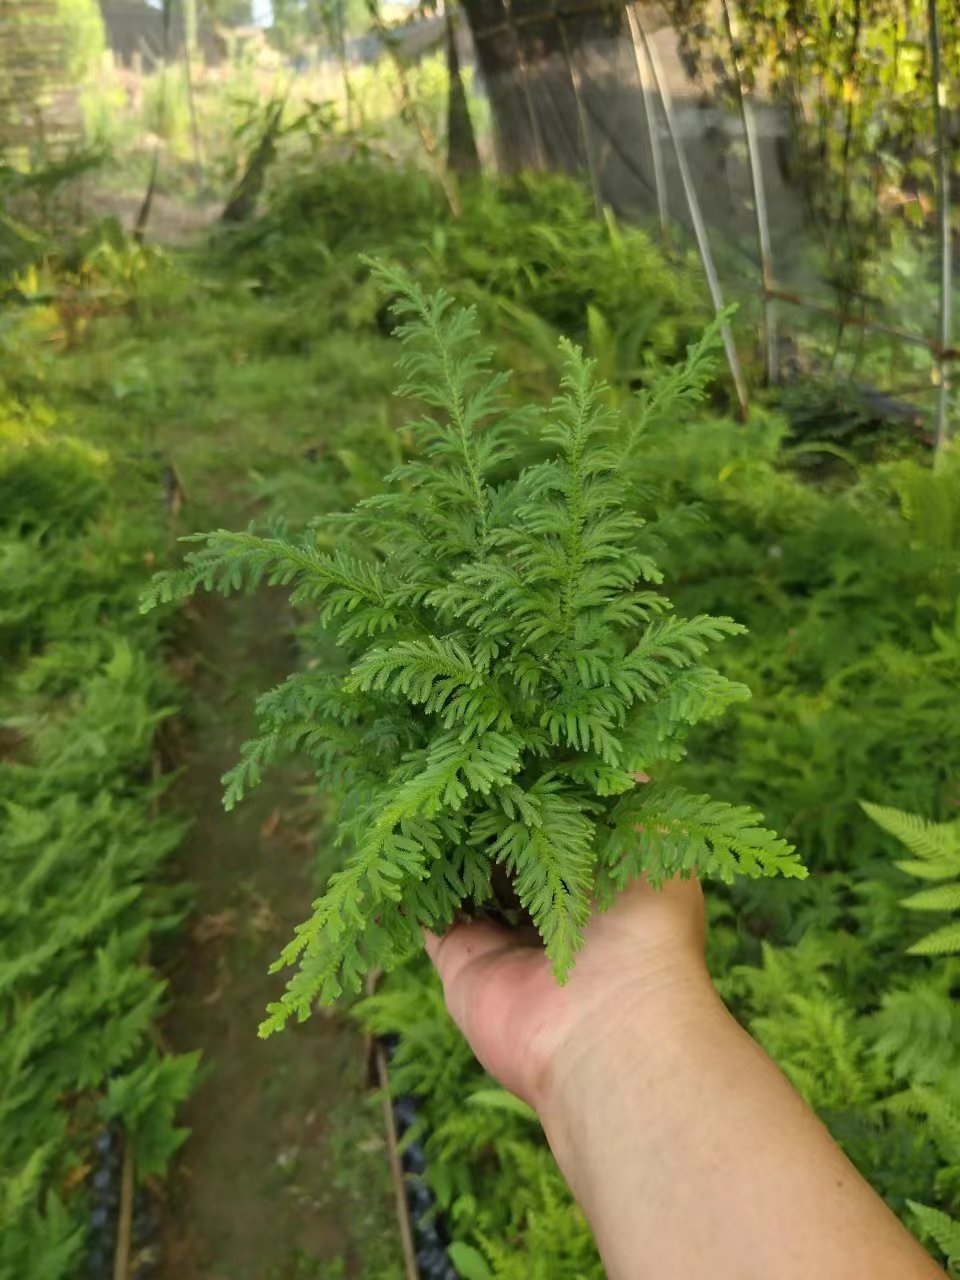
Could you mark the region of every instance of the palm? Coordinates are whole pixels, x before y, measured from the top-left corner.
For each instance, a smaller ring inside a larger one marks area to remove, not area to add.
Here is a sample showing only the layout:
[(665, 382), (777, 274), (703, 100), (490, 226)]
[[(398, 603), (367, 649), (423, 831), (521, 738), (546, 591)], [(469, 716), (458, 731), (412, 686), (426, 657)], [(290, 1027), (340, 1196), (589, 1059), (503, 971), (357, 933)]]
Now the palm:
[(575, 1039), (586, 1045), (610, 1022), (610, 1007), (625, 1007), (671, 975), (677, 953), (703, 952), (703, 900), (697, 881), (673, 881), (656, 892), (643, 882), (632, 885), (608, 912), (594, 916), (588, 928), (585, 944), (566, 986), (558, 986), (542, 947), (530, 944), (518, 934), (488, 922), (458, 925), (442, 939), (428, 935), (427, 947), (443, 981), (448, 1007), (485, 1068), (512, 1092), (535, 1105), (559, 1048)]

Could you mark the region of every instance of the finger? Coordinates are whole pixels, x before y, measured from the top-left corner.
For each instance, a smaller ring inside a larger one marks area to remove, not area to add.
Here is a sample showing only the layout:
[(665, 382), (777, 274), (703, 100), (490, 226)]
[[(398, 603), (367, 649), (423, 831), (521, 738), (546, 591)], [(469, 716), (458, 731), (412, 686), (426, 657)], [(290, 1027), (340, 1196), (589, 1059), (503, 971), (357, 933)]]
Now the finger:
[(456, 924), (445, 935), (439, 936), (427, 930), (423, 931), (426, 950), (447, 992), (452, 987), (465, 967), (478, 959), (511, 947), (516, 944), (507, 930), (494, 922), (482, 921)]

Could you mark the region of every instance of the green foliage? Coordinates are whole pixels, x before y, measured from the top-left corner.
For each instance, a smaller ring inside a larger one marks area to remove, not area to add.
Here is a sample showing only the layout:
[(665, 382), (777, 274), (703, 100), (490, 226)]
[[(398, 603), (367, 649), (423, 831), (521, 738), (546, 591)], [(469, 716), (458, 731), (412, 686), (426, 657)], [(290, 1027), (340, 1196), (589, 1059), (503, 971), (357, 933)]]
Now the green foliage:
[[(491, 372), (472, 309), (455, 310), (447, 293), (428, 297), (398, 271), (382, 269), (380, 278), (397, 296), (403, 393), (428, 409), (408, 427), (417, 452), (387, 477), (387, 489), (336, 522), (337, 551), (252, 534), (210, 534), (180, 570), (160, 575), (145, 598), (145, 609), (203, 588), (227, 591), (264, 582), (290, 587), (292, 603), (310, 607), (335, 634), (347, 670), (299, 674), (260, 701), (261, 734), (226, 781), (228, 806), (258, 779), (263, 765), (292, 748), (306, 751), (331, 789), (345, 797), (338, 834), (348, 856), (278, 964), (301, 966), (261, 1030), (268, 1035), (294, 1014), (304, 1019), (316, 997), (331, 1001), (373, 967), (390, 965), (419, 941), (419, 925), (443, 928), (463, 909), (480, 910), (493, 898), (493, 865), (505, 866), (517, 897), (540, 931), (558, 978), (566, 976), (580, 943), (595, 888), (602, 900), (642, 871), (656, 884), (679, 871), (720, 877), (804, 874), (787, 844), (758, 826), (757, 814), (675, 790), (637, 791), (635, 775), (682, 756), (689, 725), (717, 715), (747, 692), (701, 661), (708, 647), (742, 629), (727, 617), (675, 618), (657, 585), (662, 576), (645, 548), (643, 523), (630, 512), (626, 482), (635, 432), (621, 440), (592, 366), (575, 346), (565, 345), (563, 387), (546, 415), (507, 399), (505, 375)], [(539, 426), (545, 460), (519, 469), (533, 427)]]
[(642, 230), (619, 226), (611, 214), (598, 222), (586, 189), (562, 176), (522, 176), (480, 190), (466, 205), (462, 218), (433, 232), (440, 280), (455, 280), (462, 292), (473, 291), (490, 330), (506, 328), (548, 360), (560, 334), (588, 344), (600, 363), (600, 374), (614, 384), (635, 385), (647, 381), (657, 360), (677, 359), (700, 334), (708, 313), (699, 275), (688, 260), (669, 261)]
[(918, 1220), (922, 1232), (934, 1241), (946, 1258), (953, 1274), (960, 1263), (960, 1222), (931, 1207), (911, 1201), (909, 1206)]
[(106, 1121), (118, 1120), (123, 1123), (134, 1148), (138, 1175), (145, 1178), (163, 1173), (171, 1157), (187, 1136), (188, 1130), (176, 1127), (175, 1118), (178, 1107), (191, 1093), (199, 1061), (199, 1054), (195, 1052), (175, 1057), (152, 1054), (134, 1068), (112, 1078), (100, 1106), (100, 1113)]
[(790, 457), (797, 469), (833, 473), (847, 483), (855, 479), (857, 462), (864, 460), (875, 461), (905, 456), (915, 451), (925, 422), (925, 413), (846, 379), (819, 377), (815, 380), (788, 382), (777, 395), (777, 408), (787, 419), (790, 429), (788, 444), (795, 444)]
[[(699, 328), (697, 295), (641, 236), (579, 220), (580, 194), (564, 208), (564, 184), (531, 179), (466, 197), (462, 237), (423, 176), (363, 163), (313, 165), (313, 174), (277, 191), (266, 214), (223, 250), (195, 256), (136, 251), (113, 242), (75, 256), (39, 254), (42, 267), (20, 281), (30, 305), (4, 316), (4, 380), (19, 406), (28, 405), (31, 428), (47, 439), (55, 424), (42, 421), (41, 401), (55, 398), (84, 447), (38, 445), (3, 493), (37, 492), (27, 514), (0, 500), (5, 589), (3, 694), (22, 766), (40, 748), (70, 780), (111, 779), (113, 757), (124, 760), (125, 796), (140, 800), (155, 716), (171, 700), (151, 662), (154, 619), (135, 620), (128, 582), (141, 577), (159, 542), (140, 526), (161, 479), (145, 452), (160, 446), (174, 454), (200, 527), (214, 501), (248, 491), (294, 529), (361, 499), (357, 514), (264, 537), (231, 534), (201, 548), (195, 565), (216, 586), (288, 572), (300, 597), (302, 669), (259, 702), (260, 733), (229, 780), (231, 801), (287, 752), (317, 758), (319, 791), (335, 795), (344, 847), (323, 852), (328, 863), (352, 857), (370, 824), (363, 808), (385, 780), (408, 801), (440, 806), (411, 836), (434, 838), (443, 855), (450, 823), (487, 816), (504, 859), (525, 857), (524, 818), (496, 811), (490, 802), (512, 757), (498, 753), (524, 694), (488, 678), (494, 663), (474, 647), (480, 624), (533, 635), (534, 615), (500, 603), (540, 588), (555, 612), (564, 595), (539, 583), (500, 581), (476, 624), (455, 615), (437, 627), (438, 603), (377, 594), (395, 586), (404, 556), (421, 564), (421, 549), (442, 547), (440, 571), (429, 592), (476, 558), (466, 549), (477, 532), (467, 473), (457, 453), (424, 460), (423, 433), (388, 402), (392, 348), (376, 287), (355, 248), (386, 247), (393, 256), (476, 301), (479, 324), (515, 366), (521, 382), (505, 389), (510, 414), (521, 399), (543, 403), (556, 366), (559, 325), (586, 343), (611, 385), (599, 407), (617, 411), (594, 441), (619, 449), (625, 511), (647, 523), (635, 531), (635, 553), (654, 559), (669, 583), (679, 616), (737, 618), (750, 630), (703, 655), (687, 649), (673, 612), (653, 614), (634, 628), (657, 647), (642, 744), (658, 754), (653, 783), (600, 794), (619, 774), (603, 758), (598, 707), (575, 708), (587, 740), (568, 747), (565, 721), (535, 726), (550, 753), (523, 768), (590, 764), (535, 801), (563, 831), (564, 865), (576, 885), (578, 819), (556, 797), (589, 794), (605, 815), (622, 808), (610, 839), (627, 873), (643, 839), (664, 869), (683, 859), (692, 835), (721, 871), (726, 859), (752, 856), (737, 808), (758, 807), (799, 847), (813, 874), (789, 885), (743, 877), (711, 887), (711, 962), (725, 998), (778, 1058), (876, 1189), (931, 1248), (947, 1248), (940, 1220), (960, 1218), (960, 1076), (956, 957), (907, 956), (906, 948), (930, 931), (926, 912), (900, 908), (911, 886), (897, 861), (926, 866), (865, 817), (860, 798), (953, 824), (958, 757), (960, 471), (948, 455), (935, 472), (922, 461), (875, 462), (900, 451), (847, 432), (846, 402), (799, 397), (807, 439), (827, 441), (847, 453), (831, 473), (804, 467), (777, 416), (758, 412), (749, 424), (728, 421), (704, 407), (712, 388), (704, 353), (663, 375), (657, 355), (671, 355)], [(400, 1038), (392, 1070), (398, 1090), (421, 1097), (430, 1179), (453, 1237), (498, 1278), (544, 1274), (562, 1280), (602, 1274), (581, 1215), (573, 1208), (530, 1115), (510, 1106), (472, 1060), (425, 969), (403, 968), (385, 977), (373, 1004), (378, 1027)], [(483, 479), (492, 494), (487, 523), (537, 540), (538, 552), (564, 536), (566, 454), (528, 425)], [(86, 1130), (27, 1154), (2, 1192), (11, 1205), (24, 1190), (14, 1239), (42, 1240), (45, 1258), (80, 1248), (76, 1202), (62, 1168), (81, 1161)], [(451, 779), (441, 750), (430, 786), (416, 791), (429, 745), (490, 718), (482, 751)], [(446, 505), (417, 528), (416, 546), (393, 535), (440, 467)], [(674, 724), (669, 690), (677, 687), (688, 705), (709, 708), (714, 686), (701, 664), (716, 664), (724, 719)], [(516, 512), (508, 507), (524, 468), (545, 486), (530, 504), (553, 523), (533, 529), (516, 492)], [(463, 844), (458, 874), (473, 873), (482, 897), (489, 859)], [(151, 872), (118, 919), (161, 903)], [(130, 489), (138, 530), (98, 496)], [(552, 912), (551, 866), (528, 888)], [(657, 821), (627, 844), (632, 805)], [(514, 543), (488, 552), (491, 571), (510, 561)], [(383, 880), (382, 913), (389, 919), (397, 881)], [(118, 1078), (153, 1060), (134, 1049)], [(97, 1117), (107, 1080), (84, 1095)], [(12, 434), (24, 430), (24, 409), (7, 413)], [(568, 948), (576, 912), (552, 945)], [(91, 634), (91, 619), (108, 619), (104, 638)], [(111, 563), (119, 566), (123, 590), (110, 587)], [(181, 899), (157, 907), (171, 921)]]
[(158, 635), (135, 612), (136, 589), (152, 528), (143, 506), (133, 515), (151, 480), (127, 466), (121, 488), (116, 461), (105, 452), (56, 432), (50, 420), (8, 410), (0, 436), (0, 554), (2, 577), (0, 772), (0, 1274), (63, 1278), (77, 1273), (84, 1245), (87, 1156), (105, 1118), (127, 1127), (143, 1176), (159, 1171), (183, 1134), (173, 1126), (173, 1108), (189, 1087), (194, 1059), (158, 1058), (150, 1046), (151, 1030), (164, 1001), (164, 986), (145, 959), (149, 939), (175, 925), (183, 910), (183, 892), (159, 884), (161, 866), (182, 837), (183, 823), (155, 809), (163, 785), (152, 778), (157, 727), (170, 713), (170, 690), (153, 657)]
[(103, 17), (97, 0), (56, 0), (57, 22), (64, 32), (68, 57), (66, 71), (71, 84), (76, 85), (82, 82), (85, 77), (95, 75), (106, 48)]
[[(650, 441), (643, 457), (653, 512), (693, 503), (709, 521), (710, 535), (669, 541), (661, 558), (682, 608), (691, 612), (730, 612), (747, 623), (750, 640), (722, 651), (719, 666), (726, 677), (751, 684), (751, 702), (733, 705), (722, 733), (700, 730), (688, 772), (720, 798), (744, 800), (768, 811), (777, 827), (804, 850), (805, 860), (820, 870), (866, 869), (874, 860), (875, 837), (858, 804), (862, 797), (915, 811), (939, 814), (950, 806), (960, 733), (951, 709), (957, 696), (957, 605), (960, 583), (955, 547), (960, 471), (949, 461), (935, 471), (918, 462), (904, 462), (864, 470), (860, 482), (840, 490), (812, 487), (779, 465), (780, 423), (760, 419), (746, 427), (712, 419)], [(777, 896), (769, 894), (761, 907), (764, 915), (777, 910)], [(776, 928), (792, 928), (787, 914), (779, 914)]]
[(476, 304), (484, 332), (493, 334), (507, 359), (539, 375), (556, 370), (558, 337), (565, 336), (587, 345), (600, 363), (600, 375), (617, 386), (640, 385), (652, 378), (661, 360), (682, 360), (685, 348), (699, 337), (709, 313), (699, 276), (689, 259), (669, 263), (643, 230), (619, 226), (612, 216), (598, 223), (588, 195), (580, 184), (560, 175), (521, 176), (470, 189), (460, 219), (453, 219), (426, 175), (412, 167), (388, 166), (362, 155), (348, 162), (311, 163), (300, 176), (284, 184), (274, 195), (262, 219), (224, 240), (224, 251), (243, 257), (245, 267), (269, 290), (288, 289), (307, 279), (324, 278), (345, 254), (385, 252), (415, 272), (426, 287), (444, 286)]
[[(934, 882), (934, 887), (921, 890), (904, 899), (901, 905), (915, 911), (939, 913), (960, 913), (960, 821), (935, 824), (897, 810), (882, 806), (865, 804), (866, 813), (885, 830), (898, 838), (913, 856), (911, 860), (902, 860), (897, 863), (899, 869), (923, 881)], [(946, 924), (914, 942), (909, 949), (914, 955), (942, 955), (960, 952), (960, 918)]]

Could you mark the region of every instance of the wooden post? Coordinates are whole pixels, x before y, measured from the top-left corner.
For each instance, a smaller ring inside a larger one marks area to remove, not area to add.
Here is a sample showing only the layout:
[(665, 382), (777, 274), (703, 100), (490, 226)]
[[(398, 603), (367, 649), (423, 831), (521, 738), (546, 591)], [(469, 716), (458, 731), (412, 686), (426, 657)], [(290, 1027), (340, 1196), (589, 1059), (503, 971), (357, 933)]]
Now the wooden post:
[(185, 46), (189, 55), (192, 57), (196, 51), (198, 38), (197, 0), (183, 0), (184, 30)]
[(637, 18), (632, 4), (627, 4), (626, 12), (632, 43), (652, 160), (659, 221), (661, 233), (665, 238), (668, 232), (669, 220), (668, 203), (659, 126), (654, 107), (648, 97), (647, 61), (640, 38)]
[(936, 422), (936, 456), (941, 457), (949, 439), (949, 398), (950, 386), (949, 367), (946, 355), (952, 340), (952, 248), (950, 206), (950, 181), (949, 158), (943, 122), (944, 88), (941, 77), (940, 41), (937, 0), (928, 0), (928, 31), (930, 48), (935, 142), (937, 153), (937, 191), (940, 250), (940, 308), (937, 359), (939, 382)]
[(121, 1179), (121, 1194), (118, 1218), (118, 1227), (113, 1270), (113, 1280), (128, 1280), (129, 1274), (132, 1239), (132, 1222), (135, 1193), (134, 1160), (132, 1143), (128, 1135), (124, 1138), (124, 1148)]
[(761, 158), (756, 129), (756, 123), (750, 91), (746, 86), (737, 46), (737, 32), (732, 0), (720, 0), (731, 53), (739, 106), (745, 137), (749, 171), (753, 196), (757, 242), (761, 271), (761, 289), (766, 376), (768, 385), (774, 385), (778, 379), (777, 337), (775, 304), (768, 292), (774, 277), (771, 241)]
[[(660, 100), (677, 163), (694, 233), (715, 311), (719, 315), (724, 309), (723, 296), (697, 194), (683, 145), (674, 120), (668, 87), (655, 50), (646, 34), (640, 15), (636, 12), (637, 29), (649, 63)], [(745, 421), (750, 410), (746, 386), (729, 323), (724, 320), (720, 326), (721, 337), (739, 405), (741, 418)]]

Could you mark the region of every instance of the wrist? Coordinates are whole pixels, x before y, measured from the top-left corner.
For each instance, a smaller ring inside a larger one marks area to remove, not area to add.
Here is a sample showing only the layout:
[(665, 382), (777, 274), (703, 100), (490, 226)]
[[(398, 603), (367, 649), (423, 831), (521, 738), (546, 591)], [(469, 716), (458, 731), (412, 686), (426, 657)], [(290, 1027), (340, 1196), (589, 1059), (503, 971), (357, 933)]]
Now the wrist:
[(595, 1142), (599, 1130), (619, 1127), (627, 1099), (634, 1110), (637, 1098), (646, 1099), (650, 1122), (656, 1120), (658, 1090), (670, 1080), (675, 1065), (722, 1022), (732, 1019), (714, 990), (701, 955), (694, 954), (667, 958), (610, 991), (561, 1040), (541, 1076), (534, 1103), (556, 1158), (572, 1184), (581, 1144)]

